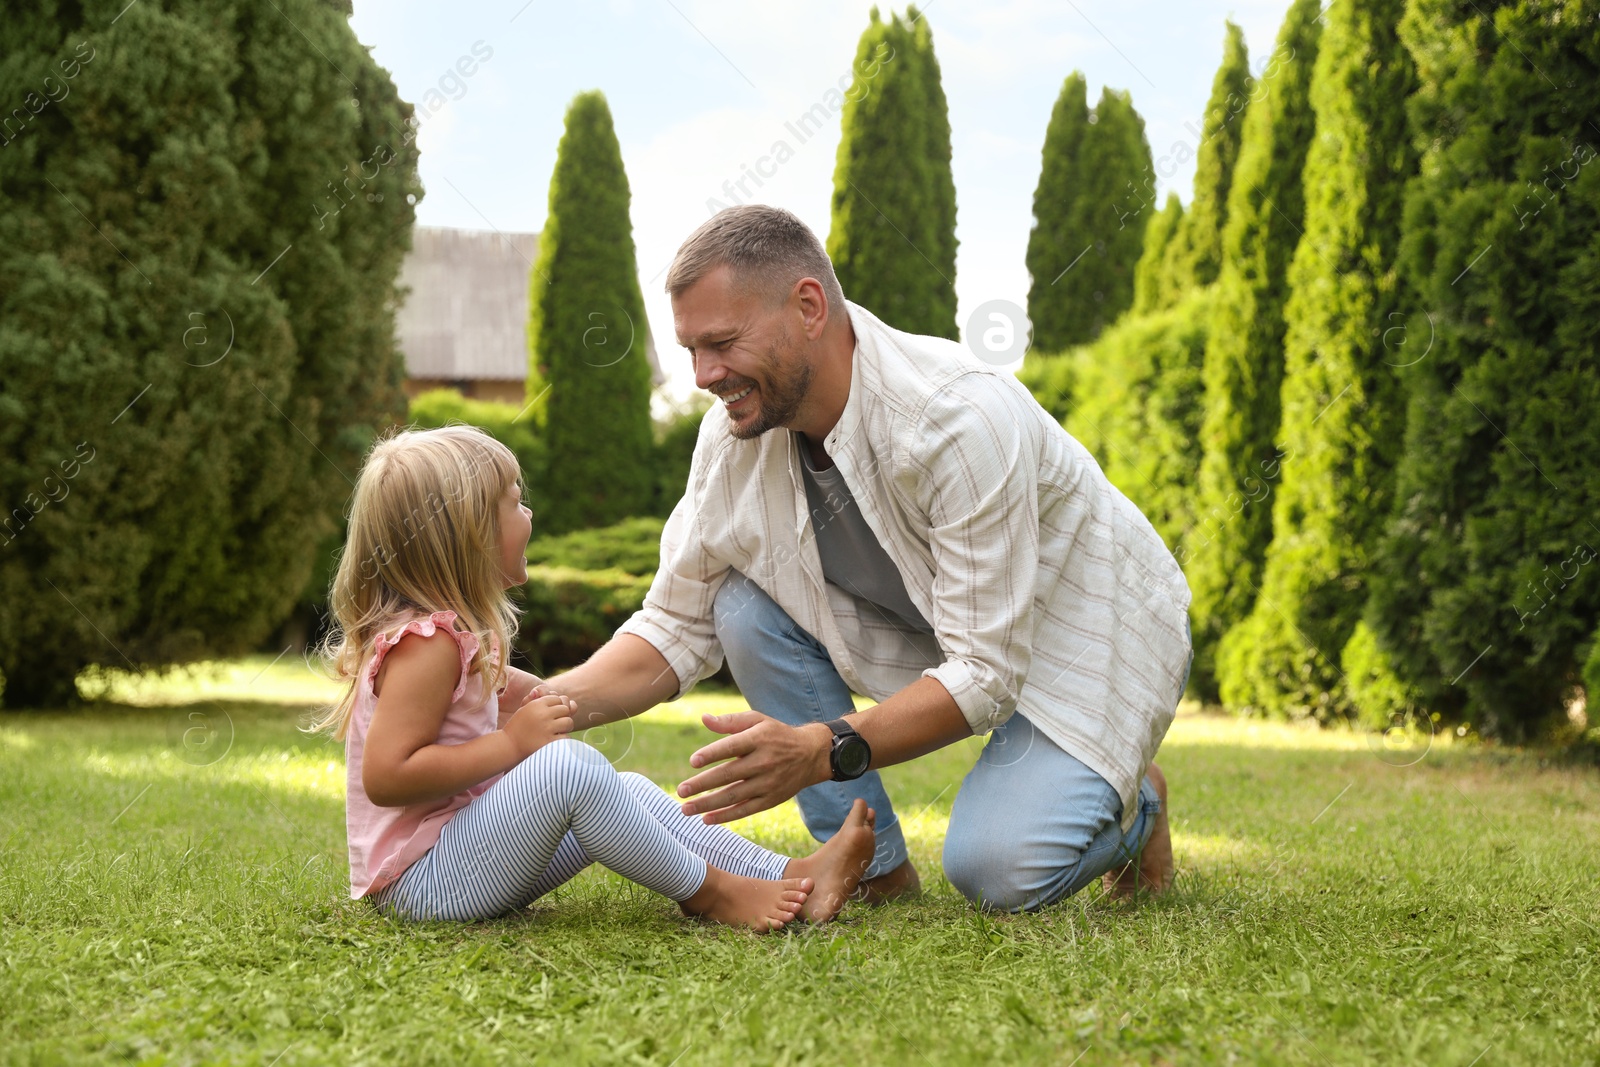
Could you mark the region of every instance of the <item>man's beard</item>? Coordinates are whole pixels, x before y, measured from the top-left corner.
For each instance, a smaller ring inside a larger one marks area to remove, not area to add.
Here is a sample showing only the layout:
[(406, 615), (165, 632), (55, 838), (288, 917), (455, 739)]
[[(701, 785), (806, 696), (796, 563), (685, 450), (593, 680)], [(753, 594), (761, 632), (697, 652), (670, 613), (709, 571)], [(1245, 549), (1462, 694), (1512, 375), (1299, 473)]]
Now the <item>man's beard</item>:
[[(810, 362), (792, 351), (788, 332), (786, 328), (763, 357), (766, 384), (748, 383), (756, 386), (758, 405), (757, 411), (748, 423), (735, 422), (729, 427), (734, 437), (741, 439), (752, 439), (791, 421), (808, 394), (814, 369)], [(780, 352), (789, 356), (787, 367), (780, 358)]]

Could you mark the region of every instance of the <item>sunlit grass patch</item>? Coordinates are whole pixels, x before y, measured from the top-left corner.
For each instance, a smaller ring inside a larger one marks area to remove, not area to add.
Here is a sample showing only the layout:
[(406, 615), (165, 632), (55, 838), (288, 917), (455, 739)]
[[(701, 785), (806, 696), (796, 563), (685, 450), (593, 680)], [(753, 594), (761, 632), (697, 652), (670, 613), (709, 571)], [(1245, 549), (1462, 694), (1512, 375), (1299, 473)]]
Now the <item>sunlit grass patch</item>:
[(325, 674), (318, 659), (287, 651), (279, 656), (257, 655), (235, 660), (201, 662), (173, 668), (164, 672), (136, 672), (112, 668), (96, 668), (85, 671), (78, 679), (79, 691), (86, 699), (144, 707), (181, 704), (204, 700), (306, 705), (331, 703), (338, 700), (343, 688)]
[[(594, 869), (517, 916), (479, 924), (399, 924), (348, 898), (341, 745), (299, 731), (307, 701), (268, 702), (169, 680), (135, 680), (148, 707), (105, 702), (81, 712), (7, 717), (0, 735), (0, 1062), (483, 1063), (1096, 1063), (1491, 1064), (1597, 1063), (1600, 1010), (1592, 994), (1600, 934), (1600, 782), (1592, 768), (1544, 763), (1540, 754), (1472, 744), (1389, 745), (1368, 736), (1183, 712), (1159, 756), (1168, 777), (1179, 881), (1165, 898), (1114, 904), (1095, 887), (1037, 915), (983, 916), (952, 890), (938, 866), (952, 803), (983, 742), (974, 738), (883, 774), (925, 885), (923, 897), (875, 910), (852, 905), (836, 925), (762, 938), (683, 919), (671, 902)], [(663, 709), (588, 736), (621, 768), (640, 771), (669, 791), (688, 775), (687, 755), (713, 739), (698, 714), (744, 710), (738, 695), (706, 687)], [(786, 855), (815, 848), (792, 801), (734, 827)], [(221, 671), (227, 689), (273, 676), (260, 659)]]

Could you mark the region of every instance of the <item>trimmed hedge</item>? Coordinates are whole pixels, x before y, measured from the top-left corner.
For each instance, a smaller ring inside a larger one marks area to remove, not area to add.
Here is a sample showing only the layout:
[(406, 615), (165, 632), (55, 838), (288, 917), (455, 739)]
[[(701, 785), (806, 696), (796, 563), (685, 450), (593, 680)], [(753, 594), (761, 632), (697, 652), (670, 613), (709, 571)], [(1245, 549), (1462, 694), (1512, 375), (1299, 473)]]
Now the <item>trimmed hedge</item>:
[(529, 577), (520, 594), (524, 612), (515, 647), (541, 675), (583, 662), (610, 639), (619, 625), (641, 607), (659, 562), (659, 544), (664, 522), (657, 517), (636, 517), (611, 526), (536, 539), (528, 545)]
[(530, 566), (553, 567), (596, 571), (614, 569), (630, 575), (648, 577), (654, 574), (659, 562), (659, 545), (665, 521), (655, 517), (634, 517), (611, 526), (578, 531), (562, 535), (536, 538), (528, 545), (527, 556)]
[(1438, 131), (1425, 142), (1420, 176), (1408, 190), (1400, 268), (1420, 295), (1389, 335), (1387, 356), (1407, 384), (1409, 415), (1392, 512), (1375, 557), (1364, 616), (1404, 679), (1422, 688), (1430, 710), (1468, 722), (1479, 734), (1514, 741), (1568, 729), (1565, 704), (1575, 683), (1587, 685), (1590, 722), (1596, 722), (1600, 660), (1590, 641), (1600, 614), (1600, 567), (1593, 566), (1600, 533), (1594, 511), (1600, 488), (1600, 171), (1594, 160), (1600, 100), (1561, 86), (1591, 84), (1600, 54), (1594, 7), (1533, 0), (1476, 8), (1429, 0), (1410, 5), (1401, 30), (1420, 67), (1420, 89), (1410, 102), (1413, 130)]
[(522, 588), (521, 596), (524, 613), (514, 646), (541, 676), (583, 662), (610, 639), (618, 626), (641, 607), (654, 575), (637, 576), (616, 568), (586, 570), (563, 566), (529, 566), (529, 580)]
[(480, 428), (509, 448), (516, 456), (523, 473), (525, 487), (534, 493), (545, 464), (545, 447), (537, 426), (530, 418), (518, 423), (519, 406), (507, 403), (464, 398), (456, 389), (440, 388), (420, 393), (409, 405), (409, 419), (412, 425), (424, 429), (436, 428), (455, 423), (462, 423)]
[(1065, 358), (1075, 361), (1071, 388), (1077, 393), (1065, 426), (1095, 457), (1110, 481), (1141, 509), (1182, 562), (1185, 550), (1179, 550), (1194, 522), (1194, 490), (1200, 458), (1199, 437), (1203, 400), (1201, 370), (1215, 289), (1195, 290), (1173, 308), (1145, 315), (1129, 315), (1105, 332), (1095, 343), (1076, 349)]

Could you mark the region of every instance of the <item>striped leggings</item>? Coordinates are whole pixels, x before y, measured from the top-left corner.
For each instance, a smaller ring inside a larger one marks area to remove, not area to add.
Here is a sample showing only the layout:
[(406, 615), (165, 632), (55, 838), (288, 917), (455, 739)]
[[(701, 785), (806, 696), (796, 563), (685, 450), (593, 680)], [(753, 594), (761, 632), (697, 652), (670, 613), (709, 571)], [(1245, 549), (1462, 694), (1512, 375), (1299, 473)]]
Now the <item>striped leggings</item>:
[(617, 772), (598, 750), (576, 739), (557, 740), (536, 751), (447, 821), (435, 846), (405, 870), (399, 879), (368, 898), (408, 919), (479, 920), (502, 915), (523, 907), (569, 880), (593, 862), (679, 902), (691, 896), (703, 885), (708, 864), (738, 876), (781, 879), (790, 858), (766, 850), (720, 826), (707, 826), (697, 817), (683, 815), (675, 802), (641, 774)]

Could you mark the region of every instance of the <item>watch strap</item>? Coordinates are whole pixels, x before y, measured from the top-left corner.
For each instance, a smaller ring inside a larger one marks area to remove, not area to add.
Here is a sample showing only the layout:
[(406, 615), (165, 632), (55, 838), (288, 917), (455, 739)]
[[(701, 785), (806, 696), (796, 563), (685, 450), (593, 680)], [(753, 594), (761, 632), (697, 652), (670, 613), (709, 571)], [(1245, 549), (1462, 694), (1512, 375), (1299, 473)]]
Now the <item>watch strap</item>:
[(826, 723), (836, 738), (851, 736), (860, 736), (844, 716)]

